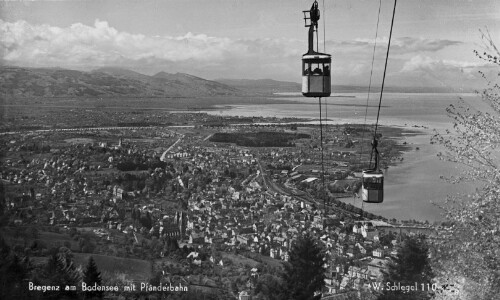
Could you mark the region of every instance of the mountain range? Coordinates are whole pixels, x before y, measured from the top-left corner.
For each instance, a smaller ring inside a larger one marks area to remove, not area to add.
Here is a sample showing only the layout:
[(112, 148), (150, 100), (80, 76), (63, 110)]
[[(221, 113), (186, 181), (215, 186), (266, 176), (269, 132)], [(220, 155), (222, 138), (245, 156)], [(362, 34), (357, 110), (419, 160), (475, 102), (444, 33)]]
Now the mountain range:
[(97, 97), (117, 96), (140, 97), (191, 97), (214, 96), (229, 96), (242, 95), (243, 92), (233, 87), (217, 82), (182, 73), (170, 74), (165, 72), (161, 72), (151, 76), (120, 68), (101, 68), (88, 72), (54, 68), (26, 68), (5, 66), (0, 69), (0, 89), (7, 95), (23, 97), (55, 97), (74, 96)]
[[(183, 73), (174, 73), (160, 72), (151, 76), (121, 68), (112, 67), (100, 68), (89, 72), (55, 68), (28, 68), (9, 66), (2, 66), (0, 70), (0, 89), (4, 95), (23, 97), (114, 97), (118, 96), (127, 97), (202, 97), (225, 96), (270, 96), (282, 93), (295, 93), (300, 95), (301, 83), (280, 81), (269, 79), (225, 79), (209, 80)], [(408, 92), (412, 93), (427, 92), (451, 92), (447, 89), (438, 87), (413, 87), (409, 88), (401, 87), (386, 87), (385, 92)], [(367, 91), (367, 87), (355, 86), (333, 85), (332, 90), (334, 94), (345, 93), (363, 93)], [(374, 94), (380, 90), (376, 87), (371, 90)]]

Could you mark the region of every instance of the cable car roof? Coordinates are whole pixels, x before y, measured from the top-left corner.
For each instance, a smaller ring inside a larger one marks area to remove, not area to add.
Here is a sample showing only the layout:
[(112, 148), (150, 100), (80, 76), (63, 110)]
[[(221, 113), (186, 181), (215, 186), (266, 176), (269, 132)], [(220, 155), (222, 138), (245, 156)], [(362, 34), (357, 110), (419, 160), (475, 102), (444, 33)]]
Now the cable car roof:
[(302, 56), (302, 59), (331, 59), (331, 55), (330, 54), (315, 52), (311, 53), (307, 53)]
[(364, 171), (363, 172), (363, 176), (368, 177), (375, 177), (380, 178), (378, 177), (383, 177), (383, 175), (382, 171), (378, 170), (366, 170)]

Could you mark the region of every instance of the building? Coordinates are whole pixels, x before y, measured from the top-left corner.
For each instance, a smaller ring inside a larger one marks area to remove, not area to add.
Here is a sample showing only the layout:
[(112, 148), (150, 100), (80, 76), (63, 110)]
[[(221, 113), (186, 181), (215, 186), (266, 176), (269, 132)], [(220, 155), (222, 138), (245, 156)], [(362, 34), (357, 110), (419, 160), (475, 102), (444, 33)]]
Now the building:
[(238, 299), (241, 300), (250, 300), (250, 296), (247, 291), (243, 291), (239, 293)]

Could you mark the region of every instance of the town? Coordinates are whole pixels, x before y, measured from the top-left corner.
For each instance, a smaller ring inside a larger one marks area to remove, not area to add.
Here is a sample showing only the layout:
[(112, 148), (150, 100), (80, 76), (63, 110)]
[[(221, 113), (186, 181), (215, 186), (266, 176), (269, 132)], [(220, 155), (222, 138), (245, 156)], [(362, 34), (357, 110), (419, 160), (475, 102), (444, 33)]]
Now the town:
[[(434, 228), (423, 222), (389, 219), (366, 212), (351, 204), (360, 185), (360, 171), (367, 158), (361, 159), (362, 149), (368, 153), (370, 141), (362, 126), (344, 124), (324, 126), (324, 145), (319, 140), (319, 126), (300, 120), (286, 120), (259, 118), (218, 117), (199, 113), (172, 113), (167, 117), (134, 115), (135, 123), (125, 121), (117, 124), (110, 118), (99, 124), (83, 122), (83, 126), (67, 127), (63, 121), (57, 128), (48, 128), (42, 123), (15, 129), (5, 127), (0, 151), (4, 154), (0, 176), (5, 188), (4, 209), (8, 225), (3, 229), (3, 237), (21, 253), (35, 258), (42, 263), (52, 247), (65, 246), (82, 259), (92, 255), (98, 262), (107, 259), (141, 261), (144, 271), (138, 274), (124, 268), (120, 278), (104, 272), (103, 281), (109, 284), (127, 285), (154, 277), (160, 282), (179, 283), (218, 294), (221, 290), (240, 299), (258, 294), (263, 284), (258, 279), (274, 275), (289, 258), (290, 247), (298, 236), (307, 232), (322, 242), (327, 255), (323, 298), (328, 299), (342, 299), (348, 293), (370, 292), (371, 283), (382, 281), (382, 272), (397, 253), (400, 241), (405, 235), (421, 234), (434, 235)], [(401, 162), (402, 151), (408, 150), (397, 129), (386, 128), (382, 150), (387, 166)], [(321, 150), (325, 151), (325, 160), (321, 161)]]

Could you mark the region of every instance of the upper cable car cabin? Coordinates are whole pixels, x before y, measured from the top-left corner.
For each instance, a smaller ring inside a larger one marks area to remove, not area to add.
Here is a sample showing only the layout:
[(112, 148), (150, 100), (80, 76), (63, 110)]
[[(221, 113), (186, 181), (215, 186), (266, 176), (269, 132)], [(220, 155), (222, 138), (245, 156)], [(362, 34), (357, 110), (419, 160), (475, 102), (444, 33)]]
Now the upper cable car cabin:
[(318, 21), (320, 18), (320, 13), (317, 1), (315, 1), (310, 10), (303, 11), (304, 15), (305, 27), (309, 27), (308, 36), (308, 52), (302, 56), (302, 94), (306, 97), (328, 97), (331, 93), (331, 55), (314, 51), (314, 33), (317, 32), (318, 25)]
[(331, 74), (330, 70), (331, 64), (331, 55), (320, 53), (315, 53), (311, 54), (307, 53), (302, 56), (302, 68), (303, 72), (302, 77), (302, 94), (306, 97), (328, 97), (331, 93)]
[(381, 170), (364, 170), (362, 173), (362, 201), (370, 203), (382, 203), (384, 196), (384, 188), (383, 190), (384, 182), (384, 176)]

